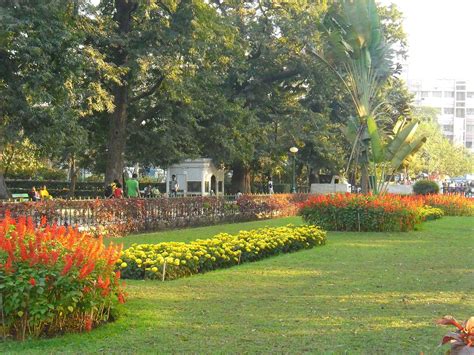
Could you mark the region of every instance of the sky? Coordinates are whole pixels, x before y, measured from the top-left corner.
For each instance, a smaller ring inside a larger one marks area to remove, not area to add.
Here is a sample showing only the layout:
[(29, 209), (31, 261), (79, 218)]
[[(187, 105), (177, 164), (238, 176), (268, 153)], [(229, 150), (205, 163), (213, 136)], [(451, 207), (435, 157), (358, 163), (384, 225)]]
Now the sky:
[(404, 14), (404, 29), (407, 34), (409, 47), (407, 65), (405, 63), (405, 78), (409, 80), (426, 79), (437, 79), (441, 78), (474, 80), (474, 0), (379, 0), (384, 5), (395, 3)]

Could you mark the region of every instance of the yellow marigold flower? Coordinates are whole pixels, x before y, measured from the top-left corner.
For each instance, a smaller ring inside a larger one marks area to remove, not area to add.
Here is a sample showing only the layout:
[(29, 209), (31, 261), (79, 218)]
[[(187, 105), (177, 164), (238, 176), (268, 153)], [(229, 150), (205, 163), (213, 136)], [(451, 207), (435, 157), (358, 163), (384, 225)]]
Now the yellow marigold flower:
[(158, 268), (156, 267), (154, 267), (150, 270), (155, 273), (158, 271)]
[(122, 268), (123, 268), (127, 267), (127, 263), (126, 262), (122, 262), (120, 266)]

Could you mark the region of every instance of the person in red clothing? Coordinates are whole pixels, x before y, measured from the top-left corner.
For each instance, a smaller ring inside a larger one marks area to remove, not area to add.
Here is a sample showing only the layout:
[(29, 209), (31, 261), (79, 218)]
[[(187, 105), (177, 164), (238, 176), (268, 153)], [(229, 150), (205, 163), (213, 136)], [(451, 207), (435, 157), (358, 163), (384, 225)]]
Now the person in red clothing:
[(114, 198), (122, 198), (123, 196), (123, 191), (122, 186), (118, 181), (116, 184), (115, 190), (114, 188), (113, 194)]

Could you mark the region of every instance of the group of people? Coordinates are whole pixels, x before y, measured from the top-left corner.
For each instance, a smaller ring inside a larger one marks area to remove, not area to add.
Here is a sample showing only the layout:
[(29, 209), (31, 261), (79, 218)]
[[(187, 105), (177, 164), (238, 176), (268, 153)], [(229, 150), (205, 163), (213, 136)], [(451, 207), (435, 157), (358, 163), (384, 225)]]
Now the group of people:
[(137, 197), (141, 197), (141, 195), (139, 187), (139, 183), (137, 177), (138, 177), (136, 173), (134, 173), (131, 179), (126, 180), (125, 185), (125, 193), (122, 187), (122, 185), (118, 179), (116, 179), (110, 184), (106, 186), (105, 193), (105, 198), (123, 198), (125, 195), (132, 198)]
[(121, 198), (125, 197), (136, 198), (144, 197), (146, 198), (155, 197), (159, 197), (161, 193), (158, 188), (150, 185), (146, 186), (142, 194), (140, 188), (137, 174), (133, 173), (131, 179), (127, 179), (125, 183), (125, 189), (122, 188), (122, 185), (117, 178), (110, 184), (106, 186), (105, 193), (105, 198)]
[(32, 201), (36, 201), (52, 199), (52, 197), (49, 193), (45, 185), (43, 185), (41, 189), (38, 191), (34, 185), (31, 190), (28, 192), (28, 196)]

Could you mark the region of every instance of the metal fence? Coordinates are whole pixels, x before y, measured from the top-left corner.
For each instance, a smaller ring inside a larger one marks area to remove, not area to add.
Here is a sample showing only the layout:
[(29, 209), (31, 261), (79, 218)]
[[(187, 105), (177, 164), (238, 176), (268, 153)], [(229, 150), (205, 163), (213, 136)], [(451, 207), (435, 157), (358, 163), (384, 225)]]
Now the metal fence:
[(125, 235), (130, 233), (215, 224), (228, 222), (245, 221), (295, 215), (298, 209), (297, 204), (307, 199), (309, 195), (305, 194), (276, 194), (274, 195), (245, 195), (237, 197), (192, 197), (170, 198), (124, 199), (66, 200), (50, 200), (34, 202), (4, 202), (0, 204), (0, 218), (4, 217), (7, 212), (13, 217), (31, 217), (35, 223), (39, 224), (42, 219), (58, 225), (75, 226), (88, 231), (95, 231), (99, 234)]

